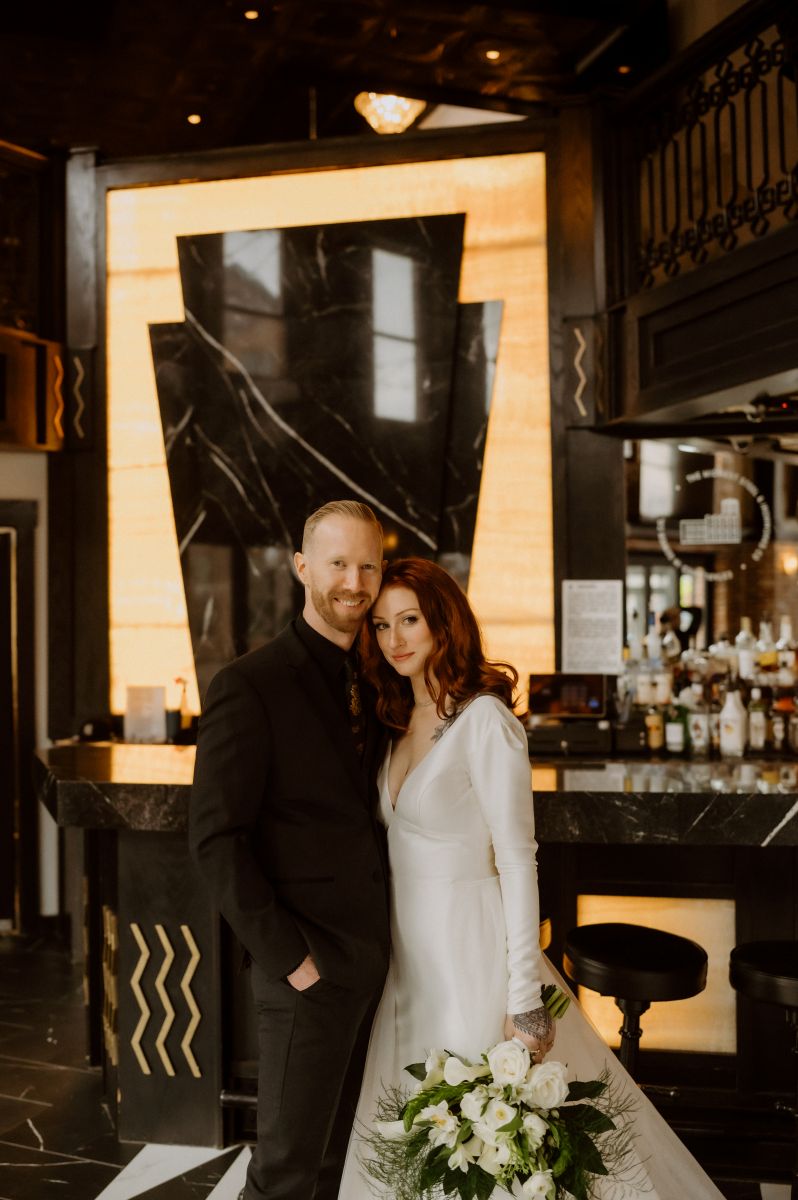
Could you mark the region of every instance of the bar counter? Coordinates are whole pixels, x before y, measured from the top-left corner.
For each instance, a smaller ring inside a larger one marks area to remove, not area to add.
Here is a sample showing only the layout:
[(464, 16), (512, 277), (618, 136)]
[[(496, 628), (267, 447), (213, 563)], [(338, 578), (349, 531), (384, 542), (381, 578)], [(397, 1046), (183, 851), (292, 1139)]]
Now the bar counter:
[[(541, 842), (617, 844), (759, 846), (798, 846), (798, 760), (606, 760), (569, 758), (555, 763), (534, 759), (532, 767), (537, 833)], [(179, 833), (186, 830), (189, 792), (194, 768), (195, 747), (121, 744), (69, 744), (38, 752), (35, 776), (39, 797), (60, 825), (96, 829)]]
[[(223, 1109), (220, 1097), (252, 1094), (256, 1055), (255, 1021), (247, 974), (239, 970), (240, 950), (210, 904), (207, 887), (188, 856), (186, 829), (195, 747), (119, 744), (65, 744), (38, 753), (35, 766), (38, 795), (53, 816), (82, 846), (83, 934), (87, 949), (88, 1025), (121, 1139), (219, 1146), (241, 1138), (249, 1112)], [(626, 897), (635, 920), (638, 902), (668, 905), (670, 897), (703, 913), (709, 900), (733, 905), (733, 929), (708, 946), (721, 993), (727, 993), (726, 964), (732, 944), (768, 937), (794, 937), (798, 922), (798, 762), (763, 760), (718, 761), (569, 759), (532, 762), (542, 907), (553, 927), (549, 956), (559, 964), (566, 932), (583, 919), (581, 904)], [(671, 1049), (643, 1051), (640, 1078), (649, 1083), (714, 1089), (731, 1098), (743, 1091), (788, 1094), (791, 1083), (788, 1028), (760, 1015), (745, 998), (736, 998), (736, 1032), (728, 1051), (699, 1053), (676, 1042)]]

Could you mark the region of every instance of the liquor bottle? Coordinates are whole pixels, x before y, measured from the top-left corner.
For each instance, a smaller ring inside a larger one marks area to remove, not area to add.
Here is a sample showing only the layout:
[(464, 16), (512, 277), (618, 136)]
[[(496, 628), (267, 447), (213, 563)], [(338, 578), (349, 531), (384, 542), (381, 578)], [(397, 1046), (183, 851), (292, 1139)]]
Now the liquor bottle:
[(688, 726), (689, 747), (691, 756), (695, 758), (708, 758), (710, 751), (710, 710), (704, 696), (704, 687), (699, 681), (690, 685), (693, 699), (692, 706), (687, 716)]
[(778, 669), (778, 650), (773, 637), (771, 621), (761, 620), (759, 630), (759, 635), (756, 645), (756, 664), (759, 672), (767, 674), (774, 672)]
[(664, 725), (662, 712), (653, 706), (648, 709), (645, 718), (647, 745), (649, 750), (655, 753), (662, 749), (664, 741)]
[(780, 617), (779, 630), (779, 637), (776, 646), (778, 650), (795, 650), (795, 644), (793, 637), (792, 624), (790, 615), (783, 615)]
[(684, 754), (687, 741), (685, 715), (684, 709), (680, 706), (672, 704), (666, 708), (664, 720), (665, 745), (668, 752), (674, 754)]
[(743, 616), (741, 620), (741, 628), (735, 638), (735, 649), (737, 656), (737, 673), (739, 678), (747, 680), (753, 676), (755, 668), (756, 642), (753, 636), (750, 618)]
[(747, 724), (747, 713), (741, 699), (739, 690), (733, 685), (727, 693), (726, 698), (720, 713), (720, 752), (723, 757), (742, 757), (746, 746)]
[(774, 746), (776, 750), (788, 750), (790, 746), (790, 721), (795, 711), (794, 696), (794, 689), (790, 687), (778, 687), (774, 689), (771, 711), (771, 726)]
[(722, 707), (720, 696), (720, 686), (717, 682), (713, 682), (711, 686), (709, 713), (710, 747), (712, 755), (718, 755), (720, 752), (720, 715)]
[(671, 703), (672, 697), (672, 675), (670, 669), (659, 669), (653, 676), (652, 684), (653, 690), (653, 703), (663, 707)]
[(648, 628), (644, 639), (648, 658), (652, 667), (660, 667), (662, 660), (662, 653), (661, 640), (656, 628), (655, 616), (650, 612), (648, 620)]
[(760, 753), (765, 749), (767, 737), (767, 725), (768, 705), (762, 697), (762, 693), (760, 687), (752, 687), (748, 710), (748, 744), (751, 751), (755, 753)]
[(778, 655), (778, 683), (780, 687), (793, 688), (795, 681), (796, 651), (793, 637), (791, 617), (784, 615), (780, 619), (779, 639), (776, 644)]
[(787, 723), (787, 739), (789, 748), (794, 754), (798, 754), (798, 712), (792, 711), (789, 716)]

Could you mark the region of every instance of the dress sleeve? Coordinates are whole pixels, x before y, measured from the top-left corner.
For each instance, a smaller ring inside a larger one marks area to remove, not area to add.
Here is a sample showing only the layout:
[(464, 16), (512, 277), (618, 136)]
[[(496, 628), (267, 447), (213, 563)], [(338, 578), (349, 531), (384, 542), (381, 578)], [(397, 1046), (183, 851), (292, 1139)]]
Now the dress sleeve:
[(496, 867), (499, 875), (507, 938), (508, 970), (509, 975), (507, 1013), (514, 1014), (530, 1011), (541, 1004), (541, 953), (539, 943), (539, 904), (531, 777), (526, 738), (521, 724), (501, 702), (490, 697), (475, 699), (470, 732), (467, 738), (467, 756), (472, 785), (483, 817), (490, 831)]

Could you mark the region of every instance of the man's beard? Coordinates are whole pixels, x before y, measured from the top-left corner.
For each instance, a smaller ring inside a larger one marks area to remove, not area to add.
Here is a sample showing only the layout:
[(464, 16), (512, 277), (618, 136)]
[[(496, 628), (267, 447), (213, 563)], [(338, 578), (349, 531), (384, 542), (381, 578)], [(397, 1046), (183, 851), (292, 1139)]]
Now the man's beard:
[[(371, 597), (366, 593), (347, 593), (341, 592), (325, 593), (311, 586), (310, 591), (312, 603), (316, 611), (329, 626), (339, 632), (348, 633), (355, 631), (359, 628), (370, 605)], [(335, 604), (335, 598), (351, 600), (365, 600), (365, 606), (361, 606), (348, 612), (344, 607)]]

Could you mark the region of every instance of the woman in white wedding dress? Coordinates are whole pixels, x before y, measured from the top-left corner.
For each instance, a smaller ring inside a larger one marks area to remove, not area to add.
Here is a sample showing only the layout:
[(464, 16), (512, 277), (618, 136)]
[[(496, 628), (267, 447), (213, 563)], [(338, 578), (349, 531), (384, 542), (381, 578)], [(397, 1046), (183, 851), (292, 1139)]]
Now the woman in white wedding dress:
[(380, 815), (387, 829), (392, 883), (392, 964), (372, 1033), (355, 1125), (338, 1200), (365, 1200), (384, 1193), (363, 1172), (360, 1160), (365, 1151), (357, 1131), (371, 1127), (377, 1098), (387, 1085), (414, 1086), (404, 1066), (422, 1060), (430, 1049), (444, 1049), (473, 1060), (503, 1037), (520, 1036), (539, 1063), (556, 1037), (555, 1057), (569, 1065), (569, 1078), (594, 1079), (607, 1067), (618, 1084), (634, 1094), (635, 1149), (642, 1165), (627, 1182), (601, 1181), (600, 1195), (607, 1200), (723, 1200), (720, 1193), (649, 1102), (644, 1098), (574, 1001), (555, 1029), (540, 999), (543, 982), (563, 983), (540, 953), (538, 897), (531, 780), (525, 732), (511, 709), (514, 671), (485, 661), (478, 627), (463, 592), (443, 569), (424, 559), (404, 559), (390, 565), (362, 636), (364, 675), (377, 687), (379, 716), (395, 735), (379, 774)]

